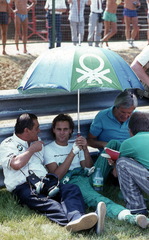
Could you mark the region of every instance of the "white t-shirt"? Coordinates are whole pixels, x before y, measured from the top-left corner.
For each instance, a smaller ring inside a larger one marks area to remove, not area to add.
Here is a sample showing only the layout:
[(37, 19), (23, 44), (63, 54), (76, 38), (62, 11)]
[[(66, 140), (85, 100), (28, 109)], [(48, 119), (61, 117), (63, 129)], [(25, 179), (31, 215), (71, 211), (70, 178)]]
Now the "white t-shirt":
[[(61, 146), (57, 144), (56, 143), (54, 140), (53, 142), (45, 146), (44, 155), (44, 164), (47, 165), (47, 164), (55, 162), (58, 166), (65, 161), (66, 158), (70, 152), (72, 148), (73, 143), (68, 143), (68, 145), (66, 146)], [(81, 167), (80, 162), (81, 161), (85, 160), (84, 153), (82, 149), (74, 158), (69, 169), (69, 170), (73, 170), (74, 168)]]
[[(55, 9), (67, 9), (65, 2), (65, 0), (55, 0)], [(46, 0), (45, 7), (43, 8), (47, 9), (52, 10), (52, 0)], [(58, 11), (54, 12), (57, 14), (62, 14), (62, 12), (56, 12)]]
[(99, 0), (99, 10), (98, 7), (97, 0), (91, 0), (90, 11), (93, 12), (98, 13), (102, 13), (103, 12), (102, 5), (102, 0)]
[(148, 64), (149, 60), (149, 45), (147, 46), (146, 46), (136, 58), (137, 61), (144, 67), (149, 68), (149, 62)]
[(43, 162), (44, 146), (41, 151), (36, 153), (32, 156), (27, 164), (21, 169), (23, 173), (19, 170), (14, 170), (10, 165), (11, 160), (13, 156), (16, 156), (24, 152), (28, 149), (28, 142), (24, 141), (19, 138), (14, 134), (10, 137), (6, 139), (1, 143), (0, 148), (0, 161), (2, 165), (4, 174), (4, 182), (8, 191), (12, 192), (16, 187), (17, 186), (22, 184), (26, 182), (26, 176), (28, 176), (29, 175), (28, 170), (32, 170), (37, 176), (41, 178), (45, 176), (47, 174), (47, 170), (45, 168), (43, 164)]

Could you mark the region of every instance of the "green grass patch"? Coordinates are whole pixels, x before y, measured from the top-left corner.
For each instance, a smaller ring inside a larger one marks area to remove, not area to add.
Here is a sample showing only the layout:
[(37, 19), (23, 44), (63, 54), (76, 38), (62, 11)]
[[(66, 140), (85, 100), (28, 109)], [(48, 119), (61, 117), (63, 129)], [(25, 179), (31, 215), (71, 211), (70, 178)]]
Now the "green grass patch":
[[(30, 209), (26, 206), (21, 206), (12, 196), (6, 189), (1, 189), (0, 192), (0, 239), (3, 240), (56, 240), (54, 239), (63, 240), (78, 239), (82, 240), (86, 239), (87, 240), (97, 239), (104, 240), (124, 240), (128, 239), (135, 240), (149, 240), (149, 227), (146, 229), (142, 229), (135, 225), (131, 225), (124, 221), (120, 221), (106, 217), (104, 230), (101, 235), (96, 235), (95, 229), (91, 229), (86, 231), (82, 231), (78, 233), (69, 232), (64, 228), (49, 220), (44, 216)], [(110, 198), (117, 203), (125, 206), (124, 201), (118, 199), (119, 188), (106, 184), (104, 190), (103, 195)], [(87, 209), (87, 212), (92, 211), (92, 209)], [(148, 199), (148, 195), (144, 197)], [(147, 204), (148, 207), (148, 201)]]

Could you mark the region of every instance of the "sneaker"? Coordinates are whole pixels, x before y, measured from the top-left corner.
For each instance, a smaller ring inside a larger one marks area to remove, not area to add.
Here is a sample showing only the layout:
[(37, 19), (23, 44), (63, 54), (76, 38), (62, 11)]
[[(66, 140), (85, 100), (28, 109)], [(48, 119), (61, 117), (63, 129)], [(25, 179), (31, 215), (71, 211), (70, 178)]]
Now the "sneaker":
[(111, 48), (109, 46), (105, 46), (105, 49), (111, 50)]
[(104, 227), (104, 221), (106, 213), (106, 206), (104, 202), (99, 202), (97, 206), (97, 210), (96, 211), (98, 218), (96, 229), (96, 233), (98, 234), (102, 234), (100, 233), (103, 231)]
[(23, 53), (26, 55), (32, 55), (27, 51)]
[(132, 40), (131, 44), (133, 48), (138, 48), (134, 43)]
[(69, 231), (77, 232), (83, 230), (89, 229), (93, 227), (97, 222), (98, 218), (97, 220), (97, 214), (95, 213), (88, 213), (90, 214), (86, 214), (82, 216), (78, 219), (70, 222), (66, 225), (66, 229)]
[(149, 222), (146, 216), (144, 215), (139, 214), (137, 215), (126, 215), (125, 220), (132, 224), (136, 224), (142, 228), (146, 228), (149, 224)]
[(19, 50), (16, 50), (16, 55), (20, 55), (20, 54)]
[(133, 48), (132, 42), (128, 41), (128, 46), (129, 48)]

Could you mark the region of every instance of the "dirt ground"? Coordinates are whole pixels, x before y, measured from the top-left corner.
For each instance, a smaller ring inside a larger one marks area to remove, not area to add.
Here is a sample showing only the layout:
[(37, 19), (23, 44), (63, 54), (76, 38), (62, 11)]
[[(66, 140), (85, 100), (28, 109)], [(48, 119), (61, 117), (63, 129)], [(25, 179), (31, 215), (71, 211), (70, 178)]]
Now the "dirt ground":
[[(32, 54), (30, 55), (23, 55), (25, 54), (16, 55), (15, 50), (15, 46), (14, 44), (6, 46), (6, 51), (9, 55), (5, 56), (1, 54), (2, 50), (2, 45), (0, 45), (0, 90), (16, 89), (18, 86), (23, 76), (29, 67), (32, 63), (40, 54), (48, 49), (48, 43), (36, 43), (32, 44), (28, 44), (28, 51)], [(128, 49), (127, 44), (126, 42), (111, 42), (109, 43), (111, 50), (117, 53), (118, 54), (130, 65), (134, 59), (146, 45), (148, 43), (145, 41), (139, 41), (135, 43), (138, 47), (139, 48)], [(23, 52), (23, 47), (20, 43), (20, 52)], [(62, 43), (62, 46), (67, 45), (73, 43)], [(82, 43), (82, 46), (88, 44), (86, 43)]]

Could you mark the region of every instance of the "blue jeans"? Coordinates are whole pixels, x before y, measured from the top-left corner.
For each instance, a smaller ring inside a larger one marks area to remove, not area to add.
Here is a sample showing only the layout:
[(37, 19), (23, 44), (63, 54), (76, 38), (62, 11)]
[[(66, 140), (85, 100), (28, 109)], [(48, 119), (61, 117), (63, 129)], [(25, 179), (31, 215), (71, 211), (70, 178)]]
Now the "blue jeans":
[(17, 186), (13, 193), (21, 203), (21, 204), (25, 204), (31, 209), (39, 211), (40, 213), (44, 215), (51, 220), (63, 226), (67, 225), (68, 222), (71, 221), (76, 214), (80, 216), (85, 214), (85, 206), (81, 192), (78, 186), (69, 184), (66, 185), (60, 184), (59, 189), (60, 187), (60, 192), (53, 198), (49, 198), (45, 200), (46, 195), (40, 194), (39, 193), (36, 197), (36, 193), (34, 189), (33, 188), (32, 192), (28, 183), (24, 183), (24, 184)]
[[(55, 28), (56, 40), (57, 44), (56, 47), (60, 47), (61, 45), (61, 15), (59, 14), (55, 14)], [(48, 31), (49, 45), (49, 49), (51, 49), (52, 45), (52, 14), (49, 13), (48, 16)]]

